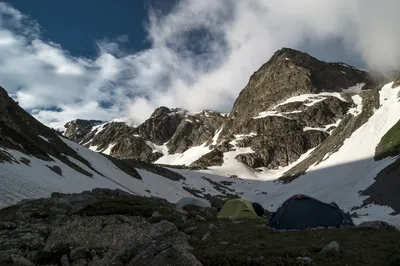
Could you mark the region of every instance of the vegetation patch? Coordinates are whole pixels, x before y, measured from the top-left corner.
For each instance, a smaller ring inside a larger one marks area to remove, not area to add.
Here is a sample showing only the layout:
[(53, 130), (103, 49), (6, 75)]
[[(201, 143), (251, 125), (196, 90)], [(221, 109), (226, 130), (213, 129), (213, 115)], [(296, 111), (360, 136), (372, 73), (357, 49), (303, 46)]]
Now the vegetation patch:
[(383, 159), (387, 157), (396, 156), (400, 154), (400, 119), (382, 138), (380, 142), (377, 146), (375, 152), (375, 160), (379, 160)]

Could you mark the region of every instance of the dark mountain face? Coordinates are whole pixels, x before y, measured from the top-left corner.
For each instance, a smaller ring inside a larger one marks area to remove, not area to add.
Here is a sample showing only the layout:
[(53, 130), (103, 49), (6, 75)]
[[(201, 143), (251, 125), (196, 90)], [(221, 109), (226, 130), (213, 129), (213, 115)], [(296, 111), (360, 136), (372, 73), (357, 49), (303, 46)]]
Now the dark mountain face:
[[(248, 147), (253, 152), (239, 154), (235, 159), (253, 168), (263, 167), (274, 168), (287, 165), (295, 161), (305, 152), (320, 145), (333, 131), (342, 119), (348, 115), (350, 109), (357, 106), (352, 97), (356, 93), (345, 90), (354, 86), (362, 86), (362, 90), (368, 91), (375, 88), (386, 80), (380, 76), (366, 72), (342, 63), (326, 63), (296, 50), (284, 48), (275, 53), (270, 60), (252, 75), (248, 83), (235, 102), (231, 114), (227, 117), (215, 112), (205, 111), (193, 114), (183, 109), (162, 107), (157, 108), (148, 120), (134, 129), (123, 123), (107, 123), (100, 129), (93, 121), (81, 122), (79, 128), (74, 124), (68, 124), (67, 132), (72, 136), (80, 136), (78, 132), (86, 132), (86, 136), (77, 140), (88, 146), (97, 146), (99, 151), (109, 150), (110, 155), (118, 158), (143, 160), (149, 162), (154, 162), (164, 155), (167, 149), (169, 154), (182, 153), (193, 147), (204, 144), (210, 148), (210, 152), (191, 165), (204, 167), (223, 164), (223, 153), (235, 150), (239, 147)], [(289, 100), (291, 97), (307, 94), (306, 98), (295, 100)]]

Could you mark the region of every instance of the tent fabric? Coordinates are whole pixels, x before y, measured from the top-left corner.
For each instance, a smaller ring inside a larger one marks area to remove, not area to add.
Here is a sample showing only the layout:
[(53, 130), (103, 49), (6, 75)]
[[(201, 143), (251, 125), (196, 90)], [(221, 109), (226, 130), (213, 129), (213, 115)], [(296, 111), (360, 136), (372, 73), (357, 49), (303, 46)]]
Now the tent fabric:
[(268, 225), (270, 227), (276, 229), (300, 229), (320, 227), (331, 227), (354, 226), (354, 224), (349, 216), (340, 209), (335, 202), (328, 204), (313, 198), (306, 195), (299, 194), (292, 197), (287, 200), (281, 205), (270, 219)]
[(207, 201), (198, 198), (188, 197), (183, 197), (185, 198), (181, 198), (176, 204), (176, 210), (181, 211), (182, 211), (185, 206), (188, 205), (193, 205), (198, 206), (204, 208), (210, 208), (211, 206), (211, 204)]
[(240, 199), (233, 199), (226, 201), (226, 202), (217, 215), (218, 220), (219, 219), (240, 219), (244, 218), (248, 219), (259, 218), (255, 212), (254, 210), (251, 202), (246, 200)]
[(255, 212), (258, 216), (263, 216), (265, 211), (261, 204), (257, 203), (258, 202), (253, 202), (252, 205)]

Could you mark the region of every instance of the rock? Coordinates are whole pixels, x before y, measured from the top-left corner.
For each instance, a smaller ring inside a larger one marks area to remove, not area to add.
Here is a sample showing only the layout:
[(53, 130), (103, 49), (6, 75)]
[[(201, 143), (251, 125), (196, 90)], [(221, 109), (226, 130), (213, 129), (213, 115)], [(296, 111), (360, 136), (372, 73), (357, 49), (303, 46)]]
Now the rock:
[(152, 265), (202, 265), (189, 251), (191, 248), (188, 242), (188, 236), (178, 230), (176, 226), (170, 222), (164, 220), (156, 224), (152, 224), (138, 232), (127, 241), (125, 245), (111, 260), (107, 261), (107, 264), (112, 265), (141, 265), (145, 266)]
[(5, 229), (9, 230), (17, 228), (17, 225), (15, 223), (9, 222), (0, 222), (0, 230), (5, 230)]
[(92, 260), (88, 263), (88, 266), (102, 266), (104, 265), (100, 257), (96, 255), (95, 255)]
[(2, 264), (6, 265), (11, 263), (11, 258), (10, 254), (5, 253), (1, 252), (0, 253), (0, 265), (4, 265)]
[(335, 241), (334, 241), (330, 243), (322, 249), (321, 253), (335, 253), (340, 251), (339, 244)]
[(65, 253), (61, 258), (60, 260), (61, 266), (70, 266), (69, 260), (67, 255)]
[(312, 259), (308, 257), (297, 257), (296, 260), (299, 261), (306, 263), (312, 263)]
[(196, 219), (199, 220), (204, 221), (207, 220), (203, 217), (199, 215), (196, 215)]
[(363, 228), (375, 228), (373, 229), (386, 228), (391, 227), (387, 222), (383, 221), (365, 221), (367, 222), (363, 222), (356, 227)]
[(158, 211), (154, 211), (151, 216), (151, 218), (156, 218), (161, 216), (159, 212)]
[(211, 234), (212, 233), (208, 232), (202, 237), (202, 241), (208, 240), (207, 239)]
[(210, 224), (209, 227), (209, 229), (215, 229), (217, 227), (213, 224)]
[(189, 227), (191, 228), (186, 228), (184, 231), (184, 232), (189, 234), (195, 232), (193, 231), (197, 230), (197, 227)]
[(61, 247), (66, 246), (85, 248), (88, 250), (97, 249), (103, 250), (112, 249), (118, 249), (122, 248), (126, 240), (128, 239), (143, 228), (148, 224), (147, 220), (141, 217), (127, 217), (122, 221), (119, 215), (111, 215), (107, 216), (91, 216), (85, 217), (77, 216), (73, 216), (66, 221), (61, 225), (55, 226), (49, 236), (44, 247), (44, 252), (51, 254), (58, 251)]
[(88, 120), (76, 119), (78, 120), (71, 121), (65, 124), (64, 126), (65, 130), (64, 135), (68, 138), (74, 141), (78, 142), (90, 132), (94, 126), (104, 123), (103, 121), (95, 120)]
[(18, 266), (34, 266), (36, 265), (32, 262), (28, 260), (28, 259), (18, 255), (11, 255), (11, 260), (13, 264), (13, 265)]
[(80, 247), (73, 249), (70, 251), (70, 255), (69, 257), (71, 261), (73, 261), (77, 260), (81, 258), (85, 258), (88, 250), (84, 247)]
[(39, 251), (31, 251), (27, 254), (26, 258), (27, 256), (27, 259), (33, 262), (35, 262), (37, 259), (39, 255)]
[(71, 263), (71, 266), (87, 266), (88, 264), (88, 263), (85, 259), (81, 258), (77, 260), (76, 260)]

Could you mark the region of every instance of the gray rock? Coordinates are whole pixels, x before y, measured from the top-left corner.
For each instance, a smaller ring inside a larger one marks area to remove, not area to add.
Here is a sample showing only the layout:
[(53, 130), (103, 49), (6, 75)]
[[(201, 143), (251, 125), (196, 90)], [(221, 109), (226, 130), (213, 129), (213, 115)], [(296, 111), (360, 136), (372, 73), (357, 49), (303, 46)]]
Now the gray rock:
[(208, 238), (211, 234), (212, 233), (208, 232), (202, 237), (202, 241), (204, 241), (208, 239)]
[(18, 255), (11, 255), (11, 258), (13, 265), (18, 266), (34, 266), (36, 265), (32, 262), (28, 260), (28, 259)]
[(199, 220), (204, 221), (207, 220), (203, 217), (199, 215), (196, 215), (196, 219)]
[(92, 260), (88, 263), (88, 266), (102, 266), (104, 265), (100, 257), (96, 255), (95, 255)]
[(0, 222), (0, 230), (5, 230), (5, 229), (9, 230), (14, 229), (18, 226), (14, 223), (10, 222)]
[(0, 253), (0, 265), (5, 264), (3, 265), (11, 264), (11, 258), (10, 254), (5, 253), (1, 252)]
[(67, 255), (65, 253), (60, 259), (61, 266), (70, 266), (69, 260)]
[(39, 255), (39, 251), (35, 250), (37, 251), (31, 251), (26, 255), (27, 259), (33, 262), (35, 262), (37, 259)]
[(87, 253), (88, 253), (88, 249), (85, 247), (78, 247), (76, 248), (71, 250), (70, 253), (69, 257), (71, 261), (73, 261), (77, 260), (81, 258), (85, 258)]
[(88, 120), (76, 119), (78, 120), (71, 121), (65, 124), (64, 127), (66, 129), (64, 133), (65, 136), (74, 141), (78, 142), (83, 138), (91, 131), (94, 126), (104, 123), (103, 121), (95, 120)]
[(71, 265), (72, 266), (87, 266), (88, 264), (88, 263), (85, 259), (81, 258), (79, 259), (78, 259), (72, 262)]
[(143, 217), (126, 217), (125, 221), (121, 221), (118, 215), (112, 215), (108, 216), (96, 216), (90, 217), (72, 216), (72, 219), (54, 228), (48, 238), (44, 247), (44, 252), (52, 253), (60, 247), (67, 245), (67, 246), (87, 248), (88, 250), (97, 249), (118, 249), (122, 247), (125, 241), (148, 224), (148, 223)]
[(297, 257), (296, 260), (299, 261), (306, 263), (312, 263), (312, 259), (308, 257)]
[(335, 241), (333, 241), (330, 243), (322, 249), (321, 253), (335, 253), (340, 251), (340, 249), (339, 244)]
[(154, 211), (151, 216), (151, 218), (156, 218), (161, 216), (159, 212), (158, 211)]
[(367, 222), (362, 222), (362, 223), (358, 225), (358, 227), (363, 228), (372, 228), (376, 229), (383, 228), (387, 228), (391, 226), (386, 222), (384, 221), (365, 221)]
[(131, 237), (122, 250), (119, 251), (106, 265), (180, 265), (201, 265), (201, 263), (188, 251), (192, 249), (188, 243), (188, 236), (179, 231), (175, 225), (167, 221), (162, 221), (158, 223), (148, 226)]

